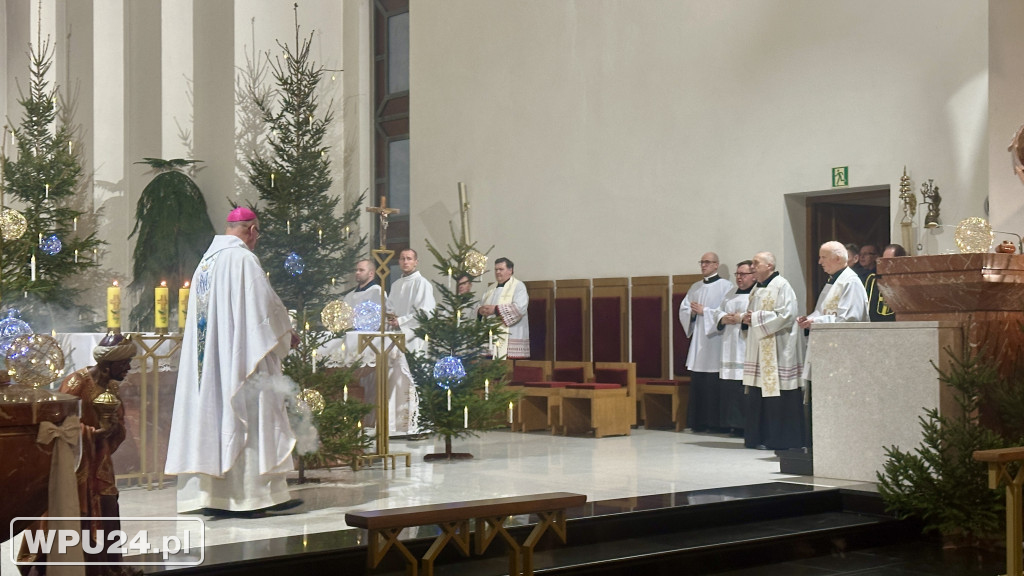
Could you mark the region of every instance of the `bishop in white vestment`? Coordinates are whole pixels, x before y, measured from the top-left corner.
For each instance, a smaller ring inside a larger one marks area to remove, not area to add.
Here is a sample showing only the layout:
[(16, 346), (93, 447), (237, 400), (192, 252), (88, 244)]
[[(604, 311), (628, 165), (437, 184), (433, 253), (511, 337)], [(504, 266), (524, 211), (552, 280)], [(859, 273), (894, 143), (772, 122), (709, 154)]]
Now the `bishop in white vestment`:
[(687, 414), (687, 424), (695, 433), (709, 428), (718, 429), (723, 428), (720, 419), (720, 383), (719, 372), (721, 367), (722, 345), (722, 335), (718, 330), (714, 315), (716, 309), (721, 305), (724, 295), (734, 288), (734, 284), (718, 276), (719, 260), (717, 254), (711, 252), (703, 254), (699, 263), (704, 278), (690, 287), (679, 308), (679, 320), (687, 337), (691, 338), (686, 365), (691, 374), (691, 381)]
[(745, 445), (752, 448), (779, 450), (802, 447), (804, 422), (801, 372), (804, 358), (804, 343), (802, 330), (797, 323), (798, 305), (796, 294), (789, 282), (775, 271), (775, 257), (769, 252), (761, 252), (753, 258), (755, 278), (758, 282), (751, 295), (744, 323), (748, 324), (743, 380), (747, 395), (747, 422), (744, 428)]
[(813, 325), (824, 323), (851, 322), (869, 322), (867, 292), (858, 275), (851, 269), (847, 267), (847, 252), (844, 245), (836, 241), (830, 241), (821, 246), (819, 252), (819, 263), (829, 277), (818, 298), (815, 309), (812, 313), (805, 317), (798, 318), (799, 327), (810, 331), (810, 339), (807, 349), (802, 376), (804, 380), (811, 381), (811, 361), (814, 339)]
[(514, 277), (514, 264), (506, 258), (495, 259), (495, 272), (496, 284), (490, 287), (484, 295), (476, 314), (481, 317), (494, 316), (499, 318), (504, 328), (503, 332), (494, 335), (492, 354), (494, 358), (525, 359), (531, 357), (528, 313), (529, 295), (524, 284)]
[(291, 391), (281, 369), (282, 360), (299, 340), (291, 328), (290, 316), (271, 286), (253, 250), (260, 233), (254, 212), (240, 206), (229, 215), (227, 233), (215, 237), (192, 278), (187, 321), (184, 332), (165, 471), (177, 476), (177, 509), (179, 513), (205, 508), (233, 511), (251, 511), (282, 504), (290, 500), (285, 474), (293, 469), (291, 453), (296, 442), (284, 404)]

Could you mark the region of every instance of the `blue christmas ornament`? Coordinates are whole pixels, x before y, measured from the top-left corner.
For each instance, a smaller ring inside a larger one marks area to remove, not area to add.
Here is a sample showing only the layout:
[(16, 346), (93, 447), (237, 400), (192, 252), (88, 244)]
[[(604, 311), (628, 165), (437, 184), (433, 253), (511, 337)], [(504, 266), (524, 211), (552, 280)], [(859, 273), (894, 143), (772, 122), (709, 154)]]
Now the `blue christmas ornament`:
[(285, 260), (284, 267), (287, 272), (292, 276), (297, 276), (303, 273), (304, 269), (304, 263), (303, 258), (294, 252), (290, 252)]
[(20, 312), (16, 309), (12, 308), (7, 311), (7, 316), (4, 320), (0, 320), (0, 363), (7, 353), (14, 339), (22, 335), (33, 334), (33, 330), (29, 324), (20, 319)]
[(466, 372), (461, 360), (454, 356), (446, 356), (437, 361), (434, 367), (434, 379), (446, 388), (456, 381), (460, 380), (466, 376)]
[(56, 235), (51, 235), (40, 240), (39, 246), (42, 251), (51, 256), (52, 256), (60, 252), (62, 248), (62, 243)]
[(356, 305), (354, 314), (355, 314), (354, 326), (357, 331), (376, 331), (380, 329), (381, 315), (381, 307), (379, 303), (372, 301), (367, 301)]

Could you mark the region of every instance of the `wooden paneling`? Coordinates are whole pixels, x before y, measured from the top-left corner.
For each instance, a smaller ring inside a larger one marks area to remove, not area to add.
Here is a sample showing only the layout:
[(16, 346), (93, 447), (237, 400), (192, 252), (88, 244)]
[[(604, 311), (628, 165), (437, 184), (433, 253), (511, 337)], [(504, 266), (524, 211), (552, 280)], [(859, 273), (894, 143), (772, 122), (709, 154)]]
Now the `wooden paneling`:
[[(564, 279), (555, 281), (555, 342), (554, 360), (577, 361), (591, 361), (591, 288), (589, 279)], [(563, 311), (560, 316), (558, 311), (561, 306)], [(578, 308), (579, 312), (578, 317), (574, 312)]]

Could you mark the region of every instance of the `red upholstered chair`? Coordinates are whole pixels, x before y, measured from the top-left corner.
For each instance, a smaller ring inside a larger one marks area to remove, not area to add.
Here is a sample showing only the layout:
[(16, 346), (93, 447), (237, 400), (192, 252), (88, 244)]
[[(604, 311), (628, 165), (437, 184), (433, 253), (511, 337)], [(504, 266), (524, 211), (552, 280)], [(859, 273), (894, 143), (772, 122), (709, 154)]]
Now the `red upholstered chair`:
[[(524, 360), (515, 360), (511, 372), (511, 378), (508, 384), (523, 392), (527, 383), (540, 382), (546, 382), (551, 380), (552, 362), (548, 361)], [(527, 420), (526, 425), (523, 420), (524, 410), (522, 402), (522, 396), (519, 397), (511, 426), (512, 431), (528, 431), (534, 429), (543, 429), (548, 427), (547, 420), (547, 409), (545, 405), (539, 417), (535, 410), (531, 410), (532, 406), (526, 408)]]
[(519, 430), (526, 432), (534, 430), (549, 429), (554, 433), (560, 433), (560, 424), (561, 390), (570, 384), (593, 381), (593, 366), (587, 362), (555, 362), (549, 378), (544, 381), (525, 382), (519, 404)]
[(636, 422), (636, 367), (634, 363), (616, 362), (599, 362), (594, 364), (593, 381), (567, 384), (561, 391), (560, 424), (564, 434), (587, 434), (593, 431), (595, 438), (611, 435), (629, 435), (631, 428)]

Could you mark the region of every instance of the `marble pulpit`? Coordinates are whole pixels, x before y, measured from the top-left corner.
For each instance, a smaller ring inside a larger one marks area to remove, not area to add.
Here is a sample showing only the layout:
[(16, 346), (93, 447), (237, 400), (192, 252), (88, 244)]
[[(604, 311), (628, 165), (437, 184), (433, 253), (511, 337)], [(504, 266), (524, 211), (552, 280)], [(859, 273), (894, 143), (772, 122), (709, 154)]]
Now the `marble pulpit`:
[(1003, 374), (1009, 374), (1018, 351), (1024, 343), (1024, 255), (985, 253), (973, 253), (879, 259), (877, 266), (880, 290), (887, 303), (896, 311), (896, 321), (952, 321), (963, 325), (967, 345), (973, 348), (985, 347), (999, 365)]

